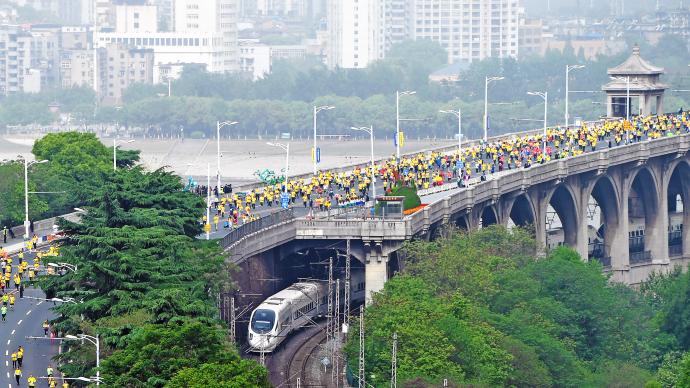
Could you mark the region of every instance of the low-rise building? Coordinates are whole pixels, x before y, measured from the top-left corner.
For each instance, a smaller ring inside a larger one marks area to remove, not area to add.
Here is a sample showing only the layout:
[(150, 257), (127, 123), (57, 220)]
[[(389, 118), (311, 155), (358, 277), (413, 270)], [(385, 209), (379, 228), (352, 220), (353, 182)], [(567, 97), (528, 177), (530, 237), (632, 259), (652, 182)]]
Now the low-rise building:
[(114, 43), (98, 50), (98, 65), (103, 67), (101, 73), (104, 77), (101, 81), (100, 96), (103, 104), (110, 105), (121, 103), (124, 90), (135, 83), (153, 84), (154, 53), (152, 49), (140, 48), (130, 48), (124, 45)]

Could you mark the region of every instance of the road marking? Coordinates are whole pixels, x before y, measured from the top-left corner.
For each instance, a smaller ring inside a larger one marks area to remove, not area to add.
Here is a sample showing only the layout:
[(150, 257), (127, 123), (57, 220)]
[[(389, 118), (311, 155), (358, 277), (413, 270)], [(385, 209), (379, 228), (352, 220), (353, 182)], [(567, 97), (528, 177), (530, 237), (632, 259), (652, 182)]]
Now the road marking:
[(42, 301), (40, 301), (36, 304), (39, 305), (40, 305), (44, 302)]
[(28, 316), (31, 312), (33, 310), (28, 310), (30, 311), (27, 311), (26, 315)]
[(11, 333), (11, 335), (14, 335), (16, 330), (13, 329)]
[(10, 344), (11, 340), (8, 339), (7, 344), (8, 346)]
[(23, 321), (24, 320), (19, 320), (18, 323), (19, 326)]
[(9, 350), (6, 350), (6, 356), (10, 355), (9, 354)]

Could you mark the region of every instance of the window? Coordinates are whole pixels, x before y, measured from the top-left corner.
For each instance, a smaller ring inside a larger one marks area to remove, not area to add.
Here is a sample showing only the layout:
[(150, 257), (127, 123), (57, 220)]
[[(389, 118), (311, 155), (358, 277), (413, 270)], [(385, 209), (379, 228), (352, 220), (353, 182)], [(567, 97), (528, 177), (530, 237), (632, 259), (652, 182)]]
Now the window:
[(254, 312), (250, 323), (252, 331), (253, 331), (259, 334), (263, 334), (267, 333), (273, 329), (275, 323), (276, 317), (275, 312), (270, 310), (264, 309), (259, 309)]

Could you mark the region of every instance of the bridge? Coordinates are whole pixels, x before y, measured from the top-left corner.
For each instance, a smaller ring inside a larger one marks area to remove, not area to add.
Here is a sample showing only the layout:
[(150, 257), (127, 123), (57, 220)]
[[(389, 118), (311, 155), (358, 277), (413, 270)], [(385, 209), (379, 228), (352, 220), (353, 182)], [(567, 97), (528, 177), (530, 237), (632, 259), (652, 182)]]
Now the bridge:
[[(348, 239), (351, 243), (350, 255), (364, 266), (367, 296), (381, 289), (386, 281), (397, 268), (397, 252), (406, 240), (433, 238), (444, 225), (454, 225), (469, 231), (492, 224), (511, 225), (533, 225), (539, 246), (547, 247), (549, 212), (554, 212), (562, 226), (562, 243), (577, 250), (584, 260), (599, 260), (615, 281), (633, 285), (643, 282), (652, 272), (666, 271), (678, 265), (686, 267), (690, 254), (690, 237), (684, 225), (690, 225), (690, 207), (684, 206), (690, 194), (690, 134), (684, 134), (592, 152), (523, 169), (507, 171), (464, 189), (454, 188), (429, 196), (433, 201), (422, 210), (401, 219), (348, 215), (311, 219), (296, 217), (288, 209), (234, 231), (222, 240), (222, 244), (234, 262), (250, 275), (249, 284), (241, 285), (243, 291), (256, 289), (256, 279), (274, 279), (281, 276), (280, 261), (284, 258), (311, 249), (327, 248), (343, 252)], [(600, 208), (602, 241), (593, 242), (588, 223), (589, 209), (593, 203)], [(672, 219), (680, 219), (680, 225), (673, 225)]]

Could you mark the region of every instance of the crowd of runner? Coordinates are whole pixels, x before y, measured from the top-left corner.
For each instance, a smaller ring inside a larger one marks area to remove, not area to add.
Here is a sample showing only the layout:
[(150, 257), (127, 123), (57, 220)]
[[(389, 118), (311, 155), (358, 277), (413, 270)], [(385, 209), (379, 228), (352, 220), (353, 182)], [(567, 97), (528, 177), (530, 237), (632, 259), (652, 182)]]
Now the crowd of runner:
[[(545, 147), (543, 134), (516, 136), (485, 144), (481, 143), (450, 153), (426, 152), (401, 158), (399, 163), (394, 156), (375, 165), (376, 185), (386, 193), (399, 184), (412, 185), (421, 189), (457, 182), (460, 187), (467, 186), (470, 178), (477, 177), (484, 181), (492, 174), (503, 171), (524, 168), (554, 160), (577, 156), (584, 153), (664, 137), (676, 136), (690, 131), (690, 114), (682, 111), (675, 115), (637, 117), (630, 120), (609, 120), (594, 124), (584, 124), (580, 127), (548, 129)], [(210, 222), (214, 229), (234, 227), (256, 220), (262, 210), (281, 207), (284, 194), (289, 197), (289, 205), (324, 211), (334, 208), (363, 203), (369, 201), (372, 172), (370, 166), (354, 168), (350, 173), (326, 171), (320, 171), (310, 179), (299, 178), (288, 181), (286, 190), (282, 183), (254, 189), (244, 193), (225, 193), (214, 188), (216, 195)], [(202, 224), (208, 223), (204, 215)]]
[[(26, 241), (26, 246), (14, 255), (11, 255), (0, 246), (0, 315), (2, 319), (0, 325), (6, 324), (8, 315), (13, 313), (15, 306), (23, 297), (25, 287), (32, 287), (39, 274), (44, 274), (52, 272), (47, 271), (43, 261), (59, 255), (59, 248), (53, 245), (46, 251), (37, 250), (38, 237), (34, 235), (31, 239)], [(39, 377), (45, 380), (46, 386), (50, 388), (60, 387), (69, 388), (69, 383), (63, 378), (56, 376), (55, 370), (51, 364), (47, 365), (45, 376), (35, 376), (31, 374), (25, 375), (23, 371), (27, 357), (25, 348), (21, 344), (7, 356), (11, 359), (12, 375), (18, 387), (25, 380), (28, 387), (38, 387)], [(45, 337), (55, 337), (49, 322), (45, 320), (40, 324)], [(57, 380), (62, 380), (61, 384)]]

